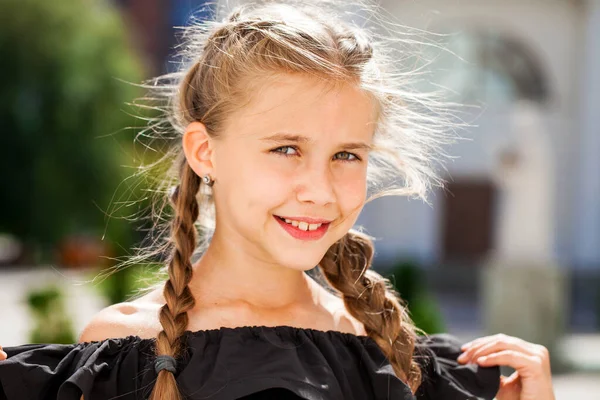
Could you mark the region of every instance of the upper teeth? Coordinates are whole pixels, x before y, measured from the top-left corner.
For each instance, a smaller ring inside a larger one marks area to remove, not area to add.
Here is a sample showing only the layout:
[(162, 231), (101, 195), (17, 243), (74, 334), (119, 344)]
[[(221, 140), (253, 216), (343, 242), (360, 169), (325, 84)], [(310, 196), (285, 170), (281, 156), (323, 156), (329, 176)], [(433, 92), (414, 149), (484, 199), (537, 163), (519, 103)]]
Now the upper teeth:
[(285, 223), (292, 224), (293, 226), (305, 231), (310, 230), (315, 230), (321, 226), (322, 225), (321, 223), (315, 224), (309, 224), (306, 222), (287, 219), (285, 219)]

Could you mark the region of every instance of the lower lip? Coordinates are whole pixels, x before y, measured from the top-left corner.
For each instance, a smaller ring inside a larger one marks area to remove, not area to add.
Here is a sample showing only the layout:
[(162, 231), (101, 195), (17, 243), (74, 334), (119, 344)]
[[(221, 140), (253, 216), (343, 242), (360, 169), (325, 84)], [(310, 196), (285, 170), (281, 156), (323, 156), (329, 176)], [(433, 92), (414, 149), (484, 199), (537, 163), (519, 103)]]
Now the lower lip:
[(293, 226), (293, 225), (287, 223), (279, 218), (274, 216), (274, 217), (285, 230), (292, 236), (297, 239), (304, 240), (317, 240), (323, 237), (327, 231), (330, 223), (325, 223), (315, 230), (309, 230), (305, 231)]

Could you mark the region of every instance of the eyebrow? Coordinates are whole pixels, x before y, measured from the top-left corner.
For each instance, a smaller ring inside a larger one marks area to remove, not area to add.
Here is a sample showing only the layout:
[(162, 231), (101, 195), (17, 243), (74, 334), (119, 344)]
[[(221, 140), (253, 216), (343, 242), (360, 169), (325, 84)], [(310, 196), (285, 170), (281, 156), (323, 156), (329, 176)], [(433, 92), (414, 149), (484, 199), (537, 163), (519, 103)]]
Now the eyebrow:
[[(308, 143), (312, 141), (310, 138), (303, 136), (295, 134), (283, 133), (275, 133), (275, 134), (265, 137), (261, 139), (262, 141), (281, 142)], [(373, 146), (363, 142), (350, 142), (346, 143), (343, 143), (340, 147), (344, 149), (361, 150), (366, 150), (368, 151), (373, 149)]]

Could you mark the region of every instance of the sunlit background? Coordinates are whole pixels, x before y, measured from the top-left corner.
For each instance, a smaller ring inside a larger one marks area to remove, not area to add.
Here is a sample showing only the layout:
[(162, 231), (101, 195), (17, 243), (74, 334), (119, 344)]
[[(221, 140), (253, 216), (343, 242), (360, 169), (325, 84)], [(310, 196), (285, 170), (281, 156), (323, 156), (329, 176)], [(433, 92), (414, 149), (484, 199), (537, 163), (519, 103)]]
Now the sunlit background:
[[(447, 187), (431, 194), (431, 205), (405, 198), (384, 198), (367, 205), (358, 222), (377, 238), (374, 268), (390, 278), (407, 302), (417, 324), (429, 333), (449, 332), (465, 340), (487, 334), (502, 332), (546, 345), (552, 351), (557, 399), (600, 399), (600, 0), (411, 0), (380, 0), (379, 4), (406, 26), (441, 34), (434, 39), (445, 49), (423, 49), (432, 58), (430, 79), (451, 92), (450, 100), (472, 105), (463, 117), (473, 125), (460, 134), (466, 139), (445, 150), (456, 158), (446, 163)], [(155, 265), (134, 266), (100, 280), (97, 273), (113, 265), (143, 239), (149, 227), (134, 219), (149, 203), (142, 184), (128, 181), (141, 157), (151, 162), (155, 154), (137, 149), (133, 139), (144, 125), (132, 101), (145, 92), (132, 84), (175, 69), (176, 26), (185, 26), (191, 17), (214, 18), (215, 7), (193, 0), (2, 0), (0, 15), (0, 128), (1, 132), (0, 263), (0, 344), (6, 346), (35, 342), (71, 343), (95, 313), (107, 305), (127, 300), (152, 272)]]

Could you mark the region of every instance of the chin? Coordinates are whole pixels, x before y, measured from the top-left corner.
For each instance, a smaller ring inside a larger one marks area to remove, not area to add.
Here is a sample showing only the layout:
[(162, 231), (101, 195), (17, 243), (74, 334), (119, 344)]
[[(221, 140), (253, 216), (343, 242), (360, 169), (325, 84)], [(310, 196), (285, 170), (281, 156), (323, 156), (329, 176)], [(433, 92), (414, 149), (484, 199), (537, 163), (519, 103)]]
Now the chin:
[(279, 264), (288, 268), (300, 271), (307, 271), (312, 269), (318, 265), (321, 261), (325, 253), (321, 253), (313, 256), (306, 251), (296, 254), (293, 252), (284, 255), (280, 255), (273, 257), (277, 259)]

